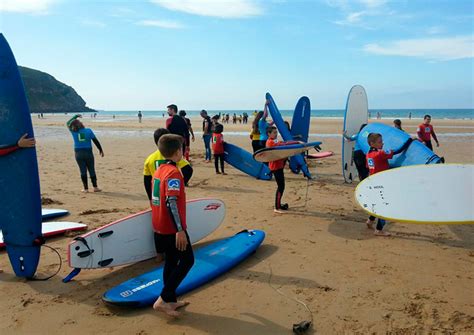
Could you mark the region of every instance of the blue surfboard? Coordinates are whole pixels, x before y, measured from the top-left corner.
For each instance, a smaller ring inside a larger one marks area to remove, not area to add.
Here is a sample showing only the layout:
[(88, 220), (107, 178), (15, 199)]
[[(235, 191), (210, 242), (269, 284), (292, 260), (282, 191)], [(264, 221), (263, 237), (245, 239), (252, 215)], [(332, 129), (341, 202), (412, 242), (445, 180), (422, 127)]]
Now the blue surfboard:
[(314, 147), (318, 147), (322, 142), (312, 142), (308, 143), (304, 143), (290, 144), (271, 147), (258, 150), (253, 155), (254, 159), (260, 162), (267, 162), (284, 159), (295, 155), (296, 154), (307, 151)]
[[(269, 101), (269, 106), (268, 104), (269, 111), (274, 122), (284, 141), (292, 141), (293, 137), (287, 127), (272, 97), (270, 93), (266, 93), (266, 100)], [(296, 161), (294, 162), (292, 172), (297, 173), (301, 170), (307, 178), (311, 178), (311, 175), (304, 159), (303, 153), (292, 157)]]
[(42, 221), (45, 221), (50, 220), (54, 218), (57, 218), (68, 215), (69, 213), (69, 211), (68, 210), (60, 209), (47, 209), (43, 208), (42, 211)]
[[(298, 101), (295, 108), (292, 120), (290, 132), (294, 140), (308, 142), (310, 124), (311, 112), (311, 107), (309, 98), (303, 95)], [(297, 159), (292, 157), (290, 160), (290, 169), (293, 171), (299, 171)]]
[[(231, 237), (218, 241), (198, 249), (194, 251), (195, 260), (194, 264), (190, 271), (178, 288), (176, 292), (178, 296), (186, 293), (205, 284), (215, 278), (230, 270), (245, 259), (259, 247), (265, 238), (265, 232), (258, 230), (247, 231), (241, 232)], [(120, 284), (104, 293), (102, 299), (107, 303), (120, 306), (129, 307), (142, 307), (152, 305), (158, 298), (161, 293), (163, 286), (163, 265), (154, 270)]]
[(267, 180), (272, 180), (272, 174), (268, 166), (260, 162), (257, 162), (253, 157), (251, 153), (246, 151), (235, 145), (225, 142), (224, 145), (224, 161), (241, 171), (249, 175), (258, 179)]
[[(367, 138), (370, 133), (381, 133), (384, 144), (383, 150), (398, 150), (410, 139), (410, 135), (405, 132), (393, 127), (384, 124), (376, 123), (370, 123), (362, 129), (357, 138), (357, 141), (361, 149), (364, 153), (368, 152), (370, 148), (367, 141)], [(389, 162), (391, 168), (414, 165), (425, 164), (434, 164), (441, 163), (441, 158), (419, 141), (415, 140), (409, 145), (406, 151), (394, 156)]]
[[(42, 235), (41, 226), (41, 201), (38, 168), (35, 148), (27, 148), (18, 150), (5, 156), (0, 157), (0, 188), (3, 194), (0, 203), (0, 225), (12, 267), (17, 276), (30, 278), (35, 274), (40, 255), (40, 246), (38, 242)], [(14, 144), (26, 132), (30, 138), (34, 136), (29, 109), (22, 80), (13, 54), (4, 36), (0, 33), (0, 123), (2, 130), (0, 134), (0, 144)]]

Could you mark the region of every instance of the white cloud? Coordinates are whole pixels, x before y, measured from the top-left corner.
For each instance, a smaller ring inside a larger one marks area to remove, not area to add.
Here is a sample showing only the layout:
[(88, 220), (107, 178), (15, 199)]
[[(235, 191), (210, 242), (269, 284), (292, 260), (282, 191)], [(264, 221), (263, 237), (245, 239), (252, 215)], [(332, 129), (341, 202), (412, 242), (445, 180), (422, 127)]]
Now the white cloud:
[(46, 14), (49, 7), (57, 0), (0, 0), (0, 12), (16, 12), (20, 13), (41, 14)]
[(82, 25), (93, 27), (102, 28), (106, 27), (106, 24), (100, 21), (99, 21), (92, 19), (83, 19), (81, 22)]
[(223, 18), (244, 18), (262, 15), (264, 10), (253, 0), (229, 0), (225, 1), (217, 0), (183, 0), (179, 1), (173, 0), (151, 0), (151, 2), (170, 10), (184, 12), (190, 14)]
[(146, 26), (163, 28), (168, 29), (182, 29), (186, 27), (180, 23), (175, 21), (161, 20), (143, 20), (136, 23), (138, 25)]
[(360, 23), (363, 16), (368, 14), (364, 11), (359, 11), (361, 12), (356, 12), (348, 13), (344, 20), (339, 20), (333, 22), (339, 25), (352, 25)]
[(468, 58), (474, 58), (474, 36), (458, 36), (456, 37), (434, 38), (400, 40), (387, 43), (383, 45), (376, 43), (364, 45), (364, 50), (367, 52), (379, 55), (387, 55), (398, 56), (415, 57), (439, 61), (445, 61)]
[(363, 5), (368, 8), (377, 8), (382, 6), (386, 4), (387, 2), (387, 0), (359, 0), (359, 2)]

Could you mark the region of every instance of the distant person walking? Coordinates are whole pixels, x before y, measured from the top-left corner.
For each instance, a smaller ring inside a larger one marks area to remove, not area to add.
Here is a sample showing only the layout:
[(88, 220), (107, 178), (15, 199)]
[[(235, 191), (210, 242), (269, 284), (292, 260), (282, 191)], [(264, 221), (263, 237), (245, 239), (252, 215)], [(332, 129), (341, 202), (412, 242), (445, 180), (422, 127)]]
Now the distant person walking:
[(439, 146), (439, 142), (435, 133), (433, 126), (429, 123), (431, 123), (431, 116), (427, 114), (427, 115), (424, 116), (424, 120), (423, 123), (418, 126), (417, 131), (418, 139), (423, 143), (431, 150), (433, 150), (433, 147), (431, 142), (431, 138), (432, 136), (435, 141), (438, 148)]
[(411, 120), (412, 114), (413, 113), (409, 112), (408, 117), (409, 120)]
[(183, 118), (178, 115), (178, 109), (175, 104), (167, 105), (167, 112), (169, 117), (166, 121), (166, 127), (170, 132), (171, 134), (175, 134), (183, 137), (183, 147), (182, 149), (184, 154), (186, 148), (186, 144), (185, 142), (187, 137), (189, 137), (189, 133), (188, 126)]
[[(190, 149), (190, 139), (193, 143), (195, 140), (195, 138), (190, 119), (185, 117), (186, 116), (186, 112), (184, 110), (180, 110), (182, 111), (179, 111), (179, 116), (183, 118), (185, 121), (188, 127), (188, 135), (186, 139), (185, 140), (186, 149), (184, 153), (185, 159), (189, 161)], [(191, 134), (191, 138), (190, 137)]]
[(88, 187), (87, 173), (88, 171), (92, 183), (94, 192), (99, 192), (102, 190), (98, 188), (96, 174), (94, 157), (91, 142), (94, 142), (99, 151), (100, 157), (105, 157), (100, 143), (93, 132), (90, 128), (85, 128), (82, 122), (78, 118), (82, 117), (78, 113), (67, 122), (67, 126), (70, 131), (74, 141), (74, 148), (76, 161), (79, 167), (83, 188), (82, 192), (86, 193), (89, 192)]
[(206, 162), (210, 162), (211, 158), (211, 150), (210, 143), (212, 134), (212, 130), (211, 132), (212, 126), (211, 119), (208, 115), (207, 111), (206, 110), (202, 110), (199, 115), (203, 118), (202, 127), (203, 135), (202, 137), (204, 142), (205, 150), (205, 160)]
[(143, 116), (141, 111), (139, 111), (138, 114), (138, 119), (139, 123), (142, 123), (142, 116)]

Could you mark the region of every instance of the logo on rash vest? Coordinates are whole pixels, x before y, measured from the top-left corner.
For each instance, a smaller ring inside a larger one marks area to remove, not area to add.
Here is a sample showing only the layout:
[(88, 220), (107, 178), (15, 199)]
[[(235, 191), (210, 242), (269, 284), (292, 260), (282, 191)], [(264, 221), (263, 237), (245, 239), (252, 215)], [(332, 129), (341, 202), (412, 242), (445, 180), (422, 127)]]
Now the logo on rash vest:
[(386, 154), (390, 154), (391, 151), (387, 149), (388, 150), (384, 150)]
[(375, 165), (373, 160), (372, 158), (368, 158), (367, 161), (369, 168), (374, 168)]
[(430, 133), (430, 127), (426, 127), (425, 130), (426, 133)]
[(215, 210), (219, 209), (221, 206), (221, 204), (217, 203), (210, 203), (212, 204), (208, 204), (204, 209), (204, 211)]
[(169, 179), (168, 182), (168, 190), (171, 191), (179, 191), (180, 189), (180, 180), (178, 179)]

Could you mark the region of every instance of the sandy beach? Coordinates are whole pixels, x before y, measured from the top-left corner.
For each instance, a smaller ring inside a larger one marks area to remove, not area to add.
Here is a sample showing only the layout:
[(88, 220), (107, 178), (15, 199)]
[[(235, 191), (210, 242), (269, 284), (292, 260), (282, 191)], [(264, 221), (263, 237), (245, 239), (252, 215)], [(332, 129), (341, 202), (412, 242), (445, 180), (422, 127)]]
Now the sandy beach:
[[(70, 272), (67, 262), (67, 244), (76, 233), (47, 240), (47, 244), (57, 249), (62, 255), (62, 268), (59, 275), (47, 281), (24, 281), (14, 276), (5, 251), (1, 251), (0, 268), (5, 270), (0, 275), (0, 334), (81, 334), (104, 333), (142, 334), (291, 334), (291, 324), (314, 318), (314, 328), (307, 334), (376, 333), (406, 334), (421, 333), (474, 333), (474, 227), (470, 225), (420, 225), (389, 222), (388, 230), (395, 235), (389, 238), (375, 237), (365, 226), (366, 215), (353, 199), (355, 184), (345, 184), (341, 172), (341, 139), (342, 119), (313, 119), (310, 127), (311, 139), (323, 141), (322, 149), (335, 152), (334, 156), (310, 163), (310, 170), (316, 179), (308, 183), (301, 175), (292, 174), (287, 168), (284, 200), (293, 210), (284, 216), (272, 213), (276, 182), (255, 180), (226, 164), (227, 176), (215, 174), (214, 165), (204, 162), (204, 147), (200, 134), (192, 144), (191, 155), (194, 172), (186, 198), (216, 197), (226, 202), (227, 214), (223, 225), (207, 238), (195, 246), (235, 234), (243, 229), (263, 229), (268, 236), (255, 254), (228, 273), (184, 297), (191, 302), (180, 319), (172, 321), (151, 308), (135, 309), (112, 308), (102, 303), (101, 296), (107, 289), (157, 266), (155, 259), (119, 268), (84, 271), (72, 282), (64, 285), (60, 280)], [(142, 122), (83, 118), (85, 125), (93, 129), (104, 148), (104, 159), (95, 152), (98, 183), (104, 192), (83, 194), (79, 171), (74, 159), (73, 140), (64, 125), (69, 116), (47, 116), (43, 119), (32, 118), (37, 136), (37, 145), (42, 195), (46, 203), (43, 207), (68, 209), (71, 214), (62, 220), (86, 223), (90, 230), (149, 207), (143, 184), (143, 161), (154, 149), (153, 130), (164, 125), (165, 119), (146, 119)], [(434, 119), (433, 124), (441, 145), (434, 150), (449, 163), (474, 163), (474, 120), (438, 120)], [(251, 151), (250, 137), (236, 134), (250, 131), (250, 124), (225, 125), (224, 139)], [(37, 275), (43, 277), (54, 272), (58, 265), (57, 255), (44, 247)], [(421, 120), (403, 120), (403, 127), (412, 135)], [(201, 119), (192, 119), (195, 131), (201, 128)], [(295, 298), (307, 304), (311, 314)]]

